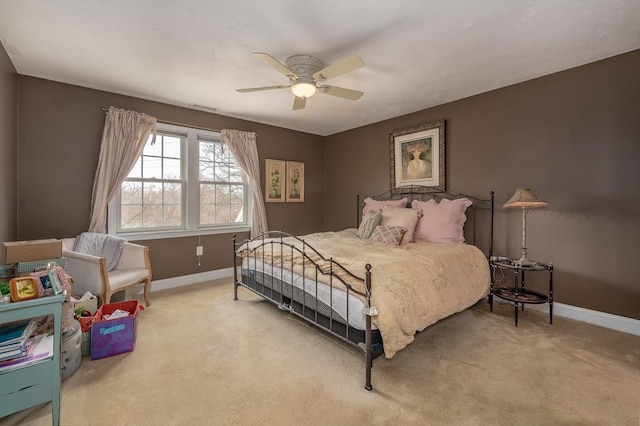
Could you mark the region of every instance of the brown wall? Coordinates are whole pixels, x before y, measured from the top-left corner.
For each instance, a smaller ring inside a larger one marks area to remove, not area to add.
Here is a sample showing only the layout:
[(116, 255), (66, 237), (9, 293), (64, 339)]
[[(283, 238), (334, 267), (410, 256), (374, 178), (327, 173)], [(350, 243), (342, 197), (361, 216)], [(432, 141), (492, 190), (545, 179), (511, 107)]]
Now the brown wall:
[[(640, 319), (640, 279), (635, 266), (640, 258), (639, 240), (640, 194), (636, 187), (640, 177), (637, 163), (640, 158), (640, 50), (570, 70), (324, 138), (303, 133), (144, 100), (18, 75), (18, 125), (16, 129), (15, 100), (15, 72), (4, 51), (0, 51), (0, 152), (0, 195), (15, 199), (16, 171), (9, 158), (17, 158), (12, 141), (18, 138), (18, 220), (6, 203), (0, 204), (0, 240), (74, 236), (88, 227), (89, 203), (104, 117), (102, 108), (110, 105), (152, 114), (162, 120), (218, 129), (225, 127), (257, 132), (260, 158), (305, 161), (306, 177), (306, 203), (294, 204), (268, 203), (267, 208), (270, 228), (302, 234), (322, 229), (333, 230), (354, 226), (355, 194), (375, 195), (389, 189), (389, 134), (394, 130), (438, 119), (446, 119), (447, 189), (482, 196), (494, 189), (497, 199), (495, 254), (519, 256), (521, 215), (499, 208), (518, 187), (530, 187), (541, 197), (549, 201), (549, 209), (531, 211), (528, 218), (529, 257), (555, 263), (555, 299), (559, 302)], [(231, 263), (229, 234), (202, 237), (205, 253), (200, 267), (194, 254), (197, 237), (142, 241), (151, 247), (155, 279), (159, 279), (228, 267)], [(544, 288), (545, 282), (538, 278), (529, 283), (535, 288)]]
[[(305, 203), (266, 203), (269, 228), (300, 234), (320, 231), (323, 225), (323, 137), (141, 99), (25, 76), (18, 76), (18, 161), (20, 173), (18, 184), (18, 213), (17, 238), (21, 240), (74, 236), (88, 229), (91, 195), (105, 115), (101, 108), (112, 106), (146, 113), (165, 121), (200, 127), (218, 129), (228, 128), (256, 132), (263, 179), (265, 158), (301, 161), (305, 162)], [(198, 266), (195, 251), (197, 237), (141, 241), (150, 246), (154, 279), (160, 279), (231, 267), (231, 234), (202, 236), (204, 254), (201, 266)]]
[[(495, 254), (519, 257), (522, 225), (520, 211), (505, 211), (501, 206), (519, 187), (530, 187), (540, 197), (549, 201), (548, 210), (531, 210), (527, 217), (527, 240), (529, 258), (554, 262), (555, 301), (610, 313), (640, 319), (640, 276), (637, 265), (640, 258), (640, 192), (637, 187), (640, 175), (640, 50), (505, 88), (327, 137), (325, 141), (325, 230), (334, 230), (354, 226), (356, 193), (376, 195), (389, 189), (389, 134), (394, 130), (438, 119), (446, 119), (446, 184), (448, 190), (482, 196), (494, 189), (499, 207), (496, 215)], [(544, 289), (546, 284), (539, 278), (531, 282), (534, 288)]]
[[(4, 48), (0, 42), (0, 242), (16, 240), (16, 216), (17, 188), (16, 148), (17, 130), (17, 73)], [(0, 245), (0, 259), (4, 259), (4, 248)]]

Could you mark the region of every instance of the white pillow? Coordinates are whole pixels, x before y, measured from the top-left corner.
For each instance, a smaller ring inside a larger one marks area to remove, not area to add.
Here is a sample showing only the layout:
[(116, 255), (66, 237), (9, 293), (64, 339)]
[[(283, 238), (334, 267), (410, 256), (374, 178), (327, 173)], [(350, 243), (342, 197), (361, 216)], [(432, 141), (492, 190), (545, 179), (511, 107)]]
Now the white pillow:
[(406, 244), (410, 242), (414, 242), (414, 234), (419, 217), (419, 211), (409, 208), (385, 206), (382, 210), (382, 217), (380, 222), (380, 226), (400, 226), (405, 228), (406, 232), (402, 240), (402, 244)]

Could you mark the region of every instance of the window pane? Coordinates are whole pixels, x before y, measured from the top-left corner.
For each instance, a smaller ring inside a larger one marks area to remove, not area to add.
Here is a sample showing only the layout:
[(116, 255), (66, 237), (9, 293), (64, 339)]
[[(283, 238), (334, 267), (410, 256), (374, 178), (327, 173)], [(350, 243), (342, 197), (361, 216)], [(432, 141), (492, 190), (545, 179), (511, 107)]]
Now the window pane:
[(214, 143), (200, 141), (199, 146), (199, 157), (200, 161), (210, 161), (208, 162), (214, 161), (215, 157), (214, 148)]
[(230, 215), (229, 206), (227, 205), (218, 205), (217, 207), (216, 205), (215, 219), (216, 223), (229, 223), (230, 221)]
[(164, 205), (164, 226), (170, 226), (177, 227), (182, 225), (181, 209), (181, 205), (176, 205), (170, 204), (172, 205)]
[(181, 138), (169, 136), (165, 136), (164, 138), (163, 157), (177, 158), (177, 159), (181, 158)]
[(202, 181), (213, 181), (214, 179), (213, 168), (213, 163), (209, 162), (201, 162), (199, 166), (199, 180)]
[(163, 205), (149, 205), (144, 207), (143, 214), (143, 221), (142, 226), (146, 228), (151, 227), (158, 227), (163, 226)]
[(223, 163), (217, 162), (216, 161), (214, 170), (215, 180), (219, 182), (224, 182), (229, 181), (229, 166)]
[(142, 168), (143, 172), (143, 179), (161, 179), (161, 158), (157, 157), (153, 157), (143, 156)]
[(121, 206), (121, 229), (127, 229), (142, 228), (142, 205)]
[(214, 219), (215, 221), (215, 206), (211, 204), (200, 205), (200, 218), (199, 225), (211, 225), (215, 224)]
[(244, 222), (243, 208), (243, 204), (240, 204), (234, 203), (230, 205), (231, 217), (233, 222), (239, 223)]
[(162, 183), (150, 182), (145, 182), (143, 188), (143, 202), (145, 205), (150, 204), (162, 204), (163, 200)]
[(141, 166), (142, 162), (141, 158), (138, 158), (134, 166), (130, 172), (129, 173), (128, 177), (133, 178), (141, 178), (142, 176), (142, 170)]
[(182, 202), (182, 184), (178, 183), (164, 183), (164, 204), (176, 204), (180, 205)]
[(214, 224), (215, 216), (215, 205), (213, 204), (215, 199), (215, 185), (209, 184), (200, 184), (200, 198), (199, 221), (199, 225), (210, 225)]
[(215, 186), (211, 184), (201, 184), (200, 187), (200, 204), (210, 204), (214, 203), (215, 197)]
[(230, 189), (229, 185), (214, 185), (216, 186), (215, 197), (215, 203), (218, 204), (228, 204), (230, 200)]
[(139, 205), (142, 204), (142, 183), (138, 182), (134, 182), (124, 181), (121, 186), (121, 204), (126, 205), (131, 204), (135, 204)]
[(165, 158), (162, 160), (163, 164), (163, 179), (172, 179), (177, 180), (181, 178), (181, 163), (180, 159), (169, 159)]
[(152, 145), (151, 142), (154, 135), (150, 134), (146, 144), (143, 150), (143, 155), (162, 156), (162, 150), (163, 136), (159, 134), (156, 137), (155, 144)]
[(230, 168), (230, 181), (233, 182), (243, 182), (243, 178), (244, 174), (243, 170), (239, 167), (234, 166)]
[(230, 202), (238, 203), (243, 204), (244, 202), (244, 187), (239, 185), (231, 185), (230, 188)]

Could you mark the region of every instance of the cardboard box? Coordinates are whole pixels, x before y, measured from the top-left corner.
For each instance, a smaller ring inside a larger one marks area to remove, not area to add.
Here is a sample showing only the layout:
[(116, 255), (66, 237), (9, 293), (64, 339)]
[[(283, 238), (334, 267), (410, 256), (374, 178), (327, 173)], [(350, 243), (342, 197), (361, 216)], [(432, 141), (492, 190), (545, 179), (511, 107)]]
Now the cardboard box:
[[(129, 300), (122, 302), (105, 304), (100, 307), (94, 316), (91, 328), (91, 359), (94, 360), (126, 352), (130, 352), (134, 350), (136, 338), (137, 318), (137, 313), (145, 308), (136, 300)], [(125, 317), (114, 319), (104, 319), (104, 315), (109, 315), (119, 309), (126, 311), (130, 314)]]
[(5, 255), (4, 264), (12, 264), (22, 262), (26, 262), (59, 258), (62, 256), (62, 241), (55, 239), (46, 239), (44, 240), (38, 240), (11, 242), (4, 242)]

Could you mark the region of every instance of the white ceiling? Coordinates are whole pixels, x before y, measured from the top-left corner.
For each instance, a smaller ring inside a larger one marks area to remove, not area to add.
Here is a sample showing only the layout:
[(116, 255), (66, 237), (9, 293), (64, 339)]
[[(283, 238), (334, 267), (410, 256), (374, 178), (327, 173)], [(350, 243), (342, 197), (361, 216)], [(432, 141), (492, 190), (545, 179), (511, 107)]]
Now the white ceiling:
[[(131, 0), (0, 0), (0, 39), (18, 73), (188, 107), (193, 104), (214, 108), (221, 114), (325, 136), (499, 88), (640, 48), (640, 0), (337, 0), (314, 1), (294, 0), (251, 1)], [(252, 52), (267, 52), (282, 62), (294, 53), (317, 56), (327, 65), (353, 53), (361, 57), (366, 66), (331, 80), (327, 83), (366, 92), (358, 102), (320, 94), (310, 97), (304, 110), (292, 111), (293, 96), (288, 89), (237, 94), (236, 88), (289, 84), (286, 77), (252, 56)]]

